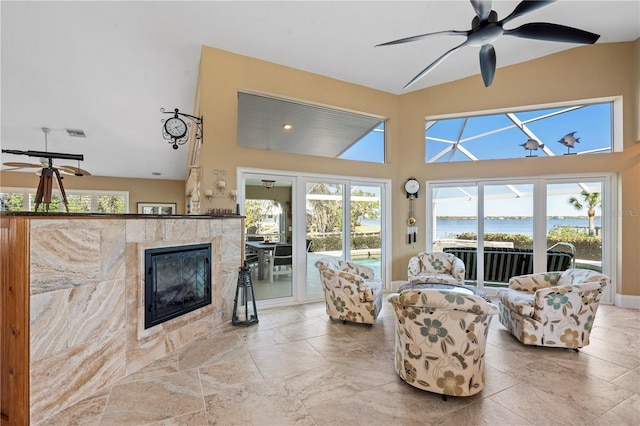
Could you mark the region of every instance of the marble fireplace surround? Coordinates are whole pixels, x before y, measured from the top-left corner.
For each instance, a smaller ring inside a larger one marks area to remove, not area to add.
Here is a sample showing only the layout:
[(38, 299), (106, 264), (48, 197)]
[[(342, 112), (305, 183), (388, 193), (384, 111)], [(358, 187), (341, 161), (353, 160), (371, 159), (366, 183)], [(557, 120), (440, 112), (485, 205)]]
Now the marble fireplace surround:
[[(32, 218), (30, 233), (30, 420), (33, 425), (92, 394), (111, 385), (131, 373), (230, 321), (242, 245), (242, 221), (240, 217), (217, 218), (193, 216), (142, 218), (136, 214), (129, 218)], [(212, 243), (212, 304), (144, 330), (144, 249), (189, 244)]]

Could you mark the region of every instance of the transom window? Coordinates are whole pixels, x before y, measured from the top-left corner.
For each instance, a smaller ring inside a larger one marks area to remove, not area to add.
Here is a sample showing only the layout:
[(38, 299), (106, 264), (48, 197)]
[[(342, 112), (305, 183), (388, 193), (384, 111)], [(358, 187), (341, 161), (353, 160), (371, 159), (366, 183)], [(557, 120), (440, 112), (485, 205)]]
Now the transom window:
[(321, 105), (301, 100), (286, 99), (254, 93), (239, 91), (238, 96), (238, 136), (237, 143), (240, 147), (273, 151), (379, 163), (385, 163), (385, 118), (364, 113), (346, 110), (326, 105)]
[(490, 114), (458, 116), (426, 120), (426, 132), (425, 163), (504, 159), (528, 157), (544, 157), (601, 153), (608, 153), (616, 151), (614, 141), (614, 100), (607, 101), (554, 106), (544, 108), (513, 110)]

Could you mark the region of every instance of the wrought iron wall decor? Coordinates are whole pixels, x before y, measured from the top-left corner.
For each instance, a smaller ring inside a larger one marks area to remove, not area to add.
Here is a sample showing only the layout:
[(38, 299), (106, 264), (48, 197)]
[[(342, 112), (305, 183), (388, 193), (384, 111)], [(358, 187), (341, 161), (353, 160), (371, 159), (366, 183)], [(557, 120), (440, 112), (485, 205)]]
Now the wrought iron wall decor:
[(203, 116), (198, 117), (180, 112), (178, 108), (177, 108), (172, 111), (166, 111), (163, 107), (159, 110), (165, 114), (172, 114), (172, 117), (162, 120), (163, 125), (162, 130), (163, 137), (168, 143), (172, 145), (173, 149), (178, 149), (178, 146), (184, 144), (188, 141), (190, 130), (192, 123), (186, 121), (182, 118), (186, 118), (196, 124), (195, 141), (202, 141), (203, 135)]

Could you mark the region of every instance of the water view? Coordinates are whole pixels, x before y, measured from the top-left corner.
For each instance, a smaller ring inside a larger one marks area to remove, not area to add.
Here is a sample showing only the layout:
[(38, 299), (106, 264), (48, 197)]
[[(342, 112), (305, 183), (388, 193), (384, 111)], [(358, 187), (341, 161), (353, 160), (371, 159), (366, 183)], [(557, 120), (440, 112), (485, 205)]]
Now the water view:
[[(505, 217), (503, 218), (488, 218), (484, 220), (485, 228), (485, 233), (523, 234), (533, 238), (533, 218), (513, 218)], [(476, 232), (476, 220), (473, 218), (439, 218), (436, 220), (435, 239), (453, 238), (456, 234), (470, 232)], [(576, 228), (584, 228), (587, 233), (589, 222), (587, 217), (570, 217), (568, 218), (551, 218), (547, 219), (547, 230), (558, 227), (570, 226)], [(596, 216), (595, 221), (596, 228), (601, 227), (601, 218)]]

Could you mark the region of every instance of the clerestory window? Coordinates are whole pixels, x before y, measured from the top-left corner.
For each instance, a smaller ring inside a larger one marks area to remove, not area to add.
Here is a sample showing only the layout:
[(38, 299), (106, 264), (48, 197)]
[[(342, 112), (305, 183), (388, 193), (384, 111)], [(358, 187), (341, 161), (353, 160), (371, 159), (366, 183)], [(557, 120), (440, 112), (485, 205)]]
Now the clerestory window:
[(543, 157), (606, 153), (621, 151), (621, 144), (615, 141), (614, 134), (620, 120), (614, 116), (618, 99), (605, 100), (511, 110), (481, 114), (430, 118), (426, 119), (425, 148), (425, 163), (491, 160), (530, 157)]

